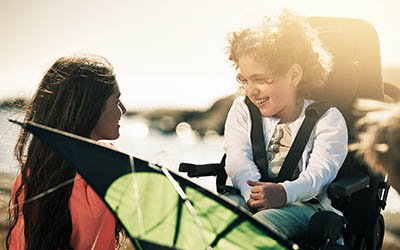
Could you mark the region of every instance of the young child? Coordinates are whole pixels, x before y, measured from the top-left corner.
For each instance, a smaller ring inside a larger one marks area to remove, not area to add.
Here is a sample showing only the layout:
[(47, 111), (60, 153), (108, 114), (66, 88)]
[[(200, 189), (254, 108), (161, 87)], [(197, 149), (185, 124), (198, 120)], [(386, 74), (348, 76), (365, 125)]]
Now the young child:
[(396, 192), (400, 192), (400, 162), (399, 147), (400, 149), (400, 107), (399, 103), (386, 103), (378, 101), (364, 99), (359, 101), (356, 107), (359, 111), (363, 113), (363, 117), (358, 120), (356, 127), (360, 130), (357, 136), (357, 142), (351, 145), (351, 150), (357, 150), (357, 154), (361, 156), (373, 171), (378, 173), (387, 174), (390, 185), (398, 191)]
[[(84, 180), (62, 159), (39, 140), (22, 130), (15, 148), (15, 154), (21, 168), (20, 172), (13, 185), (10, 209), (11, 215), (11, 224), (7, 239), (7, 249), (114, 249), (118, 241), (118, 235), (121, 230), (112, 214), (103, 202)], [(110, 63), (104, 57), (93, 55), (76, 56), (60, 58), (48, 69), (43, 78), (27, 109), (24, 121), (31, 121), (69, 132), (95, 140), (113, 140), (119, 137), (119, 120), (126, 110), (119, 99), (120, 93), (113, 69)]]
[[(248, 28), (230, 34), (228, 48), (229, 58), (238, 70), (237, 80), (245, 94), (261, 113), (267, 154), (269, 163), (268, 177), (276, 177), (305, 116), (305, 109), (314, 101), (310, 98), (322, 88), (332, 65), (332, 56), (323, 48), (315, 30), (307, 23), (306, 19), (286, 9), (277, 19), (265, 18), (260, 27)], [(335, 178), (347, 154), (347, 130), (345, 120), (337, 108), (331, 108), (318, 120), (308, 141), (299, 163), (295, 180), (280, 183), (260, 182), (260, 174), (253, 160), (250, 135), (251, 119), (243, 95), (235, 100), (229, 112), (225, 126), (224, 149), (227, 155), (226, 169), (235, 188), (239, 190), (241, 195), (228, 195), (231, 199), (256, 212), (254, 216), (262, 220), (272, 228), (291, 239), (304, 237), (310, 217), (319, 210), (329, 210), (341, 213), (332, 207), (326, 192), (327, 187)]]

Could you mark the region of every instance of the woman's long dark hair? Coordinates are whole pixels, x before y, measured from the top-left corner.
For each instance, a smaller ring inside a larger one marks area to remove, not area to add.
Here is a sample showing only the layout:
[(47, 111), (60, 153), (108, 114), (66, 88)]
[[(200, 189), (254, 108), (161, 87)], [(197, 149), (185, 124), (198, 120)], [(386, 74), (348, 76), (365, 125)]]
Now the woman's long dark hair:
[[(11, 239), (11, 232), (18, 220), (18, 213), (22, 211), (25, 225), (24, 229), (26, 249), (63, 249), (70, 248), (70, 239), (72, 231), (72, 224), (69, 206), (69, 201), (74, 183), (66, 185), (54, 192), (50, 193), (39, 199), (28, 203), (18, 204), (18, 198), (22, 195), (27, 200), (75, 177), (75, 171), (62, 159), (40, 141), (22, 129), (14, 151), (21, 169), (21, 183), (13, 197), (14, 206), (10, 206), (10, 212), (12, 216), (12, 221), (7, 237), (7, 250)], [(94, 55), (81, 55), (83, 56), (63, 57), (57, 60), (45, 74), (27, 109), (24, 121), (32, 121), (89, 138), (90, 134), (97, 122), (108, 98), (112, 95), (116, 81), (113, 68), (105, 58)], [(116, 234), (118, 239), (118, 234), (117, 229)]]

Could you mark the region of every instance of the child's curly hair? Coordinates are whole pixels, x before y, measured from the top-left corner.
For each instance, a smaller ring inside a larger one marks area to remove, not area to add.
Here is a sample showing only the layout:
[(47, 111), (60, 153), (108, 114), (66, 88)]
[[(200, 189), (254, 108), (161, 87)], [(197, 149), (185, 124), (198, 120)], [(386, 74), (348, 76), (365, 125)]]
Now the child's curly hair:
[(332, 68), (332, 56), (323, 46), (319, 38), (317, 33), (306, 20), (305, 18), (300, 16), (289, 10), (284, 10), (282, 14), (276, 19), (265, 17), (261, 25), (253, 28), (247, 28), (228, 34), (228, 45), (226, 49), (229, 56), (229, 60), (233, 61), (235, 67), (238, 68), (238, 60), (240, 56), (246, 53), (253, 53), (257, 62), (264, 63), (275, 74), (284, 74), (294, 64), (298, 64), (302, 67), (303, 75), (302, 79), (299, 84), (298, 95), (304, 98), (311, 98), (314, 92), (323, 87), (328, 75)]
[(399, 152), (400, 146), (400, 103), (386, 103), (379, 101), (361, 99), (356, 103), (356, 108), (363, 116), (356, 122), (357, 133), (357, 141), (348, 147), (351, 150), (357, 150), (356, 154), (362, 157), (363, 159), (373, 171), (384, 174), (388, 173), (396, 175), (395, 178), (400, 178), (400, 168), (395, 168), (400, 165), (400, 156)]

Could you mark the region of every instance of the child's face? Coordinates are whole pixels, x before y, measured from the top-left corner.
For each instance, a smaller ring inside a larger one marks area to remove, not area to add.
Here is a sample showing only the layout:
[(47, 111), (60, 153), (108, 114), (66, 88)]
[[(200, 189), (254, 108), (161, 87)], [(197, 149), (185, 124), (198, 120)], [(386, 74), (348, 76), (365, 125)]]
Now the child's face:
[(256, 62), (252, 54), (243, 54), (238, 61), (239, 69), (238, 80), (244, 84), (246, 94), (251, 101), (258, 107), (263, 117), (264, 116), (272, 116), (281, 119), (281, 122), (288, 122), (298, 117), (293, 117), (293, 115), (296, 111), (297, 87), (297, 82), (294, 81), (289, 69), (289, 71), (282, 75), (273, 75), (266, 65)]
[(115, 82), (115, 86), (113, 94), (107, 99), (104, 109), (95, 127), (91, 133), (91, 139), (98, 140), (104, 139), (108, 140), (117, 139), (119, 136), (119, 121), (121, 117), (126, 111), (125, 107), (119, 99), (120, 93), (118, 85)]

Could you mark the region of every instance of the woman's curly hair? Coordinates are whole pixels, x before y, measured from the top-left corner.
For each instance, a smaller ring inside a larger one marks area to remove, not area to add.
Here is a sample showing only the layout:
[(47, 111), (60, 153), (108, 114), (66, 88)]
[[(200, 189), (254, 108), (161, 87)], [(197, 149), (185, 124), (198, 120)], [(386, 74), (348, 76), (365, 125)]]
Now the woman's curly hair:
[(239, 68), (238, 61), (240, 56), (247, 53), (253, 53), (257, 62), (265, 64), (274, 74), (284, 74), (294, 64), (298, 64), (302, 67), (303, 75), (302, 79), (299, 84), (298, 95), (304, 98), (311, 98), (315, 91), (322, 88), (333, 65), (332, 56), (323, 46), (316, 31), (311, 26), (304, 17), (298, 15), (292, 11), (288, 10), (284, 10), (282, 14), (276, 19), (265, 17), (261, 25), (251, 28), (247, 28), (228, 34), (228, 45), (226, 49), (230, 59), (236, 68)]
[(356, 154), (360, 156), (368, 165), (373, 171), (384, 174), (388, 173), (393, 174), (395, 178), (400, 178), (400, 168), (396, 167), (400, 165), (400, 156), (399, 152), (400, 146), (400, 103), (386, 103), (379, 101), (360, 99), (356, 105), (356, 109), (362, 117), (356, 122), (357, 138), (356, 142), (350, 145), (349, 150), (357, 150)]

